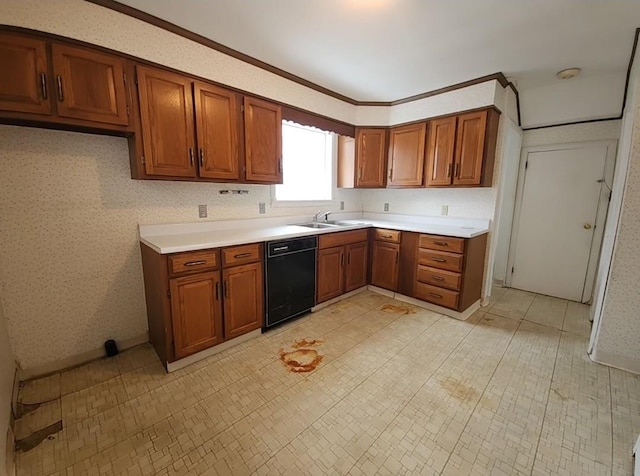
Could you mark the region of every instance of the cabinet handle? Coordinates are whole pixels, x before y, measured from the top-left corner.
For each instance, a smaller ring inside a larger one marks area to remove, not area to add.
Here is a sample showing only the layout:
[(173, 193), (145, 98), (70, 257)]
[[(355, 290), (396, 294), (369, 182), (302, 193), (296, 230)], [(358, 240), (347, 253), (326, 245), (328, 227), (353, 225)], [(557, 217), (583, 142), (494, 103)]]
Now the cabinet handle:
[(435, 293), (428, 293), (428, 295), (436, 298), (441, 299), (443, 298), (443, 296)]
[(451, 177), (452, 169), (452, 164), (450, 163), (447, 168), (447, 177)]
[(392, 239), (392, 236), (390, 235), (381, 235), (382, 238), (388, 239)]
[(220, 283), (218, 280), (215, 285), (215, 299), (218, 300), (219, 300), (220, 284)]
[(458, 166), (461, 164), (457, 163), (455, 165), (455, 178), (459, 178), (460, 167)]
[(203, 150), (201, 147), (199, 150), (199, 157), (200, 167), (204, 167), (204, 155)]
[(183, 265), (187, 267), (199, 265), (206, 264), (206, 260), (199, 260), (187, 262)]
[(46, 74), (44, 73), (40, 73), (40, 78), (41, 90), (43, 99), (48, 99), (47, 85)]
[(280, 247), (274, 247), (272, 251), (276, 252), (280, 251), (284, 251), (288, 250), (288, 246), (284, 246)]
[(282, 173), (282, 161), (281, 157), (278, 161), (278, 172), (281, 173)]
[(190, 165), (192, 166), (194, 165), (194, 161), (193, 148), (190, 147), (189, 150), (189, 155)]
[(437, 262), (442, 263), (446, 262), (446, 259), (440, 258), (438, 258), (432, 257), (431, 260)]
[(57, 75), (57, 77), (58, 97), (59, 101), (62, 102), (64, 101), (64, 95), (63, 90), (62, 79), (60, 75)]
[(340, 258), (340, 265), (343, 266), (344, 264), (344, 255), (345, 254), (341, 253)]
[(226, 280), (225, 280), (223, 284), (223, 289), (224, 297), (227, 298), (229, 297), (229, 293), (228, 284)]
[(443, 241), (434, 241), (435, 246), (436, 245), (443, 246), (448, 246), (448, 243)]
[(243, 253), (234, 255), (234, 258), (238, 259), (239, 258), (244, 258), (248, 257), (252, 255), (252, 253), (248, 252), (247, 253)]
[(351, 256), (350, 252), (348, 252), (347, 257), (347, 264), (350, 264), (350, 254)]
[(399, 260), (399, 251), (396, 251), (396, 255), (395, 262), (397, 264)]
[(439, 281), (444, 281), (444, 278), (439, 276), (433, 275), (430, 277), (434, 280)]

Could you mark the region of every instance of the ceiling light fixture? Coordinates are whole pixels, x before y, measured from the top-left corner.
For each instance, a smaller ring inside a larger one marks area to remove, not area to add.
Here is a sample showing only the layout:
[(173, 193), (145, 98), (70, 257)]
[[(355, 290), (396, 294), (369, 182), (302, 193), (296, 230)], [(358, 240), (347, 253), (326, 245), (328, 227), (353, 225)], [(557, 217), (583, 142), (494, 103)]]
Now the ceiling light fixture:
[(580, 68), (568, 68), (558, 72), (556, 75), (559, 79), (564, 80), (573, 78), (579, 74), (580, 74), (581, 70)]

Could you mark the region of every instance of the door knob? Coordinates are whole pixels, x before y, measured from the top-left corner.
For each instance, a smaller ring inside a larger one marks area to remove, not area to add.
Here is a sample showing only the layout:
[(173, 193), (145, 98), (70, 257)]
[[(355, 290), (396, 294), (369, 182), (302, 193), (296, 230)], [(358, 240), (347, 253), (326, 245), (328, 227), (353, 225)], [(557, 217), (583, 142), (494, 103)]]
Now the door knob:
[(592, 225), (588, 223), (587, 223), (583, 225), (584, 229), (587, 229), (588, 230), (592, 228)]

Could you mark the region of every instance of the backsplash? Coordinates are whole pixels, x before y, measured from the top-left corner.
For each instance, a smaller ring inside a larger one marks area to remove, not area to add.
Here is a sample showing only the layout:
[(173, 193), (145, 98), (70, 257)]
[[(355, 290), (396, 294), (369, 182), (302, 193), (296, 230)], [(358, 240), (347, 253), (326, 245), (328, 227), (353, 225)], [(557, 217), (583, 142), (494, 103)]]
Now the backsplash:
[[(108, 338), (127, 339), (146, 333), (147, 325), (137, 228), (139, 223), (166, 223), (198, 221), (198, 204), (208, 204), (208, 220), (304, 215), (310, 218), (317, 208), (271, 208), (269, 186), (145, 181), (131, 180), (130, 175), (127, 142), (122, 138), (0, 125), (0, 226), (3, 236), (3, 245), (0, 249), (0, 285), (4, 310), (16, 357), (24, 368), (37, 366), (98, 348)], [(336, 198), (345, 202), (345, 211), (361, 211), (360, 191), (355, 190), (339, 190)], [(219, 189), (249, 189), (249, 195), (219, 195)], [(266, 215), (258, 214), (258, 204), (261, 200), (266, 203)]]

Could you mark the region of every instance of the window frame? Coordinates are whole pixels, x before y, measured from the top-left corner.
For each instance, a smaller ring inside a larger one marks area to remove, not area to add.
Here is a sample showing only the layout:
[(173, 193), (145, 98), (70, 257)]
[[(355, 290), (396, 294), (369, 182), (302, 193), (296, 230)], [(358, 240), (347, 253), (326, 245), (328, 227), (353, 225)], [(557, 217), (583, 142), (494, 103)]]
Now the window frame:
[[(337, 196), (337, 192), (338, 136), (335, 132), (329, 131), (322, 131), (332, 135), (331, 172), (331, 199), (327, 200), (278, 200), (276, 197), (276, 184), (270, 186), (271, 207), (276, 208), (314, 207), (325, 207), (332, 208), (338, 204)], [(315, 127), (296, 123), (298, 126), (314, 128)], [(295, 121), (286, 121), (290, 123)], [(322, 130), (318, 128), (314, 129)], [(283, 165), (284, 167), (284, 158)]]

